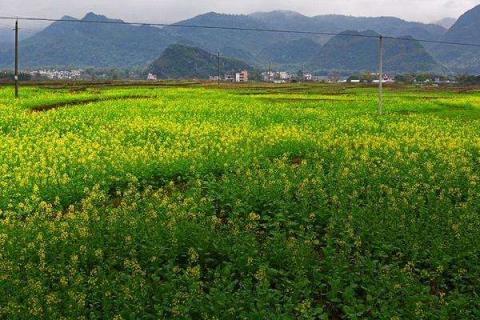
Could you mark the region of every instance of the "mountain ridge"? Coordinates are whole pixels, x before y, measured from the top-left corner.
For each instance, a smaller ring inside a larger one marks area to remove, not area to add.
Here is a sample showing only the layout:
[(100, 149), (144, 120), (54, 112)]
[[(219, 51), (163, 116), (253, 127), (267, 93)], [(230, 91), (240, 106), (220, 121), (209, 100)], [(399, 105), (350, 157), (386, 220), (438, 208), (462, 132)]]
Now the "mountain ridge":
[[(120, 24), (90, 23), (71, 23), (59, 21), (51, 24), (31, 37), (20, 42), (20, 60), (23, 68), (34, 68), (52, 66), (67, 67), (71, 66), (80, 67), (127, 67), (143, 65), (157, 58), (166, 47), (172, 43), (178, 41), (156, 27), (124, 25)], [(74, 21), (105, 21), (119, 22), (119, 19), (110, 19), (105, 16), (89, 13), (80, 19), (67, 16), (66, 20), (74, 19)], [(13, 61), (13, 50), (1, 52), (0, 66), (5, 65), (5, 61)]]
[[(145, 66), (155, 60), (172, 44), (180, 44), (198, 48), (213, 53), (220, 51), (223, 55), (242, 60), (251, 65), (264, 66), (269, 63), (276, 63), (278, 68), (294, 70), (309, 62), (333, 36), (298, 34), (210, 29), (182, 28), (178, 24), (261, 29), (274, 29), (340, 33), (349, 30), (360, 32), (368, 30), (387, 36), (398, 37), (407, 35), (417, 39), (433, 40), (446, 39), (465, 39), (465, 31), (472, 37), (476, 37), (476, 31), (480, 26), (475, 20), (480, 20), (475, 7), (464, 14), (449, 30), (437, 25), (406, 21), (395, 17), (360, 17), (341, 15), (322, 15), (310, 17), (294, 11), (282, 11), (258, 12), (247, 15), (243, 14), (225, 14), (214, 12), (208, 12), (176, 23), (176, 26), (162, 28), (122, 24), (123, 20), (110, 18), (90, 11), (80, 18), (64, 16), (64, 20), (110, 22), (120, 22), (119, 24), (97, 23), (99, 24), (55, 22), (33, 36), (21, 41), (21, 68), (32, 68), (58, 66), (93, 67), (120, 67)], [(454, 69), (464, 63), (463, 70), (480, 70), (480, 62), (476, 57), (476, 52), (459, 52), (452, 49), (447, 50), (443, 47), (425, 44), (425, 48), (440, 62)], [(5, 46), (0, 51), (0, 67), (10, 67), (13, 60), (13, 50)], [(425, 52), (417, 51), (422, 57), (426, 59)], [(461, 56), (463, 59), (454, 59), (455, 55)]]
[[(358, 32), (354, 30), (347, 30), (334, 37), (325, 44), (320, 51), (312, 60), (311, 66), (320, 71), (325, 71), (334, 70), (343, 72), (376, 71), (378, 67), (378, 40), (374, 38), (381, 36), (377, 32), (370, 30), (362, 32)], [(388, 38), (384, 40), (384, 70), (387, 72), (404, 73), (419, 72), (444, 72), (445, 70), (425, 49), (419, 42), (410, 37), (413, 41), (400, 41)], [(355, 35), (358, 37), (347, 37), (343, 35)]]
[(220, 71), (223, 73), (237, 72), (241, 70), (252, 70), (253, 68), (245, 62), (239, 60), (226, 57), (220, 57), (201, 49), (179, 44), (175, 44), (169, 46), (158, 59), (157, 59), (149, 66), (147, 70), (162, 79), (184, 79), (193, 78), (208, 79), (208, 76), (217, 75), (218, 71), (218, 62), (220, 62)]
[(449, 29), (456, 23), (457, 19), (455, 18), (450, 17), (446, 17), (446, 18), (441, 19), (433, 23), (439, 25), (447, 29), (447, 30)]
[[(441, 62), (454, 71), (460, 73), (480, 73), (480, 48), (464, 46), (444, 45), (436, 45), (432, 51), (436, 59)], [(480, 30), (480, 4), (461, 15), (452, 27), (444, 35), (441, 40), (449, 42), (453, 42), (468, 43), (480, 45), (480, 35), (477, 30)]]

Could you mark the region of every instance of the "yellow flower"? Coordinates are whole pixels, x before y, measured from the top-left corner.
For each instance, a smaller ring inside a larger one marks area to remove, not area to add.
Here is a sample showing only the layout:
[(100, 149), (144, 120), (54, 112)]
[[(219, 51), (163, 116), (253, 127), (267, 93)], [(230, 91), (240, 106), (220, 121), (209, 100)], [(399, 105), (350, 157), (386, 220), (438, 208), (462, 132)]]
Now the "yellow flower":
[(249, 215), (249, 220), (254, 221), (259, 221), (261, 218), (259, 214), (252, 212)]

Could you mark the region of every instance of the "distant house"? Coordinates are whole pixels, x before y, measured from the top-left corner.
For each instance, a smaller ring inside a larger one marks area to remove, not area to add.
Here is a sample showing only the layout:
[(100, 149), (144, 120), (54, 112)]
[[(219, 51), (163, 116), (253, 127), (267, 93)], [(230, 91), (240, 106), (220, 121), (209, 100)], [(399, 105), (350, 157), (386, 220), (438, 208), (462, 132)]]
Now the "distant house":
[(248, 82), (248, 71), (245, 70), (238, 73), (236, 73), (235, 78), (235, 82)]
[(268, 82), (273, 82), (275, 78), (275, 73), (271, 71), (267, 72), (263, 72), (262, 75), (263, 81)]
[(291, 79), (291, 75), (287, 72), (278, 72), (278, 78), (281, 80), (289, 80)]
[[(262, 75), (263, 81), (268, 82), (281, 83), (285, 83), (291, 80), (293, 76), (289, 73), (284, 71), (278, 71), (280, 72), (274, 71), (263, 72)], [(310, 76), (310, 81), (311, 79), (311, 73)]]
[[(393, 77), (389, 75), (385, 74), (383, 76), (382, 83), (395, 83), (395, 81)], [(377, 78), (373, 80), (372, 83), (374, 83), (378, 84), (380, 82), (378, 78), (379, 76), (379, 74), (378, 73), (374, 74), (371, 75), (373, 75)]]
[(234, 82), (235, 80), (235, 75), (231, 74), (225, 74), (225, 78), (224, 76), (225, 81), (230, 82)]
[[(384, 75), (382, 81), (382, 83), (395, 83), (395, 80), (391, 77), (387, 75)], [(378, 79), (375, 79), (371, 82), (377, 84), (380, 82)]]
[(82, 74), (84, 70), (77, 69), (79, 70), (50, 70), (46, 69), (48, 70), (38, 70), (30, 72), (30, 74), (33, 78), (40, 79), (44, 78), (52, 80), (77, 80), (81, 79)]
[(147, 77), (147, 80), (153, 81), (157, 80), (157, 76), (155, 74), (149, 73)]
[(313, 81), (313, 75), (310, 73), (303, 73), (303, 80), (306, 81)]
[(327, 76), (312, 76), (312, 81), (319, 82), (327, 82), (331, 79)]

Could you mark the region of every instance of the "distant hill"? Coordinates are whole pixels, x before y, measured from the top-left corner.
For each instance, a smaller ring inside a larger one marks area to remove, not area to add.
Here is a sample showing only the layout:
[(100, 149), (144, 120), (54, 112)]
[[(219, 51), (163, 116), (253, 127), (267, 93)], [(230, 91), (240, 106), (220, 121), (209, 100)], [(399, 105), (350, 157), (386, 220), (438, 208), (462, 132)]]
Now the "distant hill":
[[(14, 59), (13, 52), (14, 48), (15, 34), (13, 30), (13, 22), (12, 24), (12, 28), (4, 27), (0, 27), (0, 67), (13, 67)], [(23, 40), (34, 35), (37, 31), (28, 29), (29, 30), (22, 30), (19, 35), (20, 40)]]
[[(369, 29), (390, 36), (399, 36), (408, 35), (429, 40), (439, 39), (447, 30), (439, 25), (408, 22), (397, 18), (389, 17), (368, 18), (337, 15), (331, 15), (308, 17), (292, 11), (273, 11), (271, 12), (260, 12), (247, 15), (229, 15), (212, 12), (205, 14), (180, 22), (178, 24), (193, 25), (202, 25), (224, 27), (236, 27), (254, 29), (268, 29), (293, 30), (319, 32), (341, 32), (347, 30), (361, 31)], [(208, 51), (215, 51), (219, 50), (230, 56), (246, 61), (251, 64), (263, 65), (272, 62), (282, 65), (293, 65), (309, 61), (314, 53), (318, 52), (320, 45), (327, 42), (332, 36), (306, 35), (244, 31), (180, 28), (165, 28), (171, 35), (180, 38)]]
[(277, 64), (301, 64), (309, 61), (322, 49), (322, 45), (309, 38), (303, 38), (301, 39), (279, 42), (264, 48), (260, 54), (260, 58), (262, 61), (271, 62)]
[[(378, 38), (379, 34), (373, 31), (358, 32), (353, 31), (346, 31), (328, 41), (318, 54), (312, 60), (311, 66), (320, 71), (329, 71), (333, 70), (346, 72), (363, 71), (374, 71), (378, 70)], [(430, 71), (441, 72), (445, 69), (439, 64), (433, 58), (418, 41), (402, 41), (390, 39), (385, 39), (384, 48), (384, 70), (387, 72), (396, 72), (400, 73), (411, 72), (425, 72)], [(362, 35), (371, 37), (373, 38), (346, 36), (349, 35)]]
[[(437, 59), (452, 70), (459, 72), (480, 73), (480, 48), (440, 44), (434, 47), (432, 52)], [(478, 44), (480, 45), (480, 5), (463, 14), (441, 39), (450, 42), (456, 42)]]
[(435, 22), (434, 24), (441, 26), (444, 28), (449, 29), (454, 25), (457, 20), (456, 18), (446, 17), (448, 18), (444, 18)]
[[(142, 65), (158, 57), (165, 48), (176, 40), (158, 28), (153, 27), (110, 24), (99, 24), (76, 23), (55, 22), (42, 31), (21, 42), (21, 61), (22, 67), (27, 68), (49, 66), (103, 67), (122, 67)], [(90, 21), (113, 21), (122, 22), (120, 20), (109, 19), (104, 16), (89, 13), (82, 19)], [(0, 59), (0, 66), (4, 65), (3, 60), (7, 60), (14, 54), (10, 51), (3, 53), (5, 59)], [(76, 18), (66, 16), (62, 19), (76, 21)]]
[[(276, 29), (280, 29), (301, 30), (319, 32), (333, 32), (338, 33), (347, 30), (363, 31), (364, 30), (372, 30), (387, 36), (399, 36), (408, 35), (419, 39), (436, 40), (443, 36), (446, 31), (443, 27), (433, 24), (426, 24), (415, 22), (410, 22), (394, 17), (358, 17), (339, 15), (324, 15), (308, 17), (295, 12), (287, 11), (273, 11), (271, 12), (263, 12), (251, 14), (250, 16)], [(327, 39), (330, 37), (316, 37), (319, 39)]]
[[(270, 33), (250, 31), (243, 31), (212, 29), (200, 29), (188, 28), (168, 27), (164, 30), (171, 35), (189, 42), (195, 44), (195, 46), (211, 52), (215, 52), (219, 51), (233, 57), (247, 61), (252, 64), (264, 62), (258, 57), (263, 49), (275, 43), (299, 38), (298, 36), (285, 34)], [(190, 25), (257, 29), (271, 29), (270, 25), (246, 15), (232, 15), (210, 12), (178, 23), (176, 24)]]
[[(235, 27), (255, 29), (269, 29), (292, 30), (319, 32), (341, 32), (347, 30), (361, 31), (366, 30), (372, 30), (390, 36), (401, 36), (406, 35), (429, 40), (438, 40), (447, 30), (439, 25), (409, 22), (393, 17), (384, 17), (372, 18), (331, 15), (308, 17), (292, 11), (273, 11), (271, 12), (260, 12), (247, 15), (228, 15), (211, 12), (177, 23), (189, 25), (203, 25), (223, 27)], [(286, 63), (294, 63), (294, 61), (286, 61), (280, 57), (276, 57), (276, 52), (271, 56), (265, 53), (272, 49), (278, 49), (281, 44), (287, 45), (285, 49), (289, 51), (288, 45), (306, 44), (307, 51), (312, 47), (312, 42), (307, 43), (305, 39), (310, 39), (315, 43), (324, 44), (332, 37), (328, 36), (287, 34), (283, 33), (270, 33), (223, 30), (181, 28), (166, 28), (170, 34), (191, 42), (206, 50), (215, 51), (219, 50), (223, 52), (228, 47), (228, 55), (253, 63), (266, 63), (273, 59), (282, 60)], [(290, 56), (287, 52), (284, 56)], [(291, 56), (296, 58), (296, 54)]]
[[(14, 41), (14, 33), (11, 29), (11, 28), (4, 27), (0, 27), (0, 44), (13, 43)], [(2, 49), (1, 46), (0, 49)]]
[(443, 39), (449, 41), (456, 41), (474, 43), (480, 43), (480, 35), (479, 31), (480, 21), (480, 5), (475, 7), (468, 11), (459, 18), (456, 22), (448, 31), (444, 36)]
[[(13, 50), (14, 44), (12, 42), (8, 41), (1, 41), (0, 39), (0, 52), (7, 52)], [(2, 58), (1, 55), (0, 58)]]
[[(343, 67), (331, 60), (341, 59), (335, 56), (320, 62), (320, 56), (332, 46), (332, 36), (308, 34), (296, 34), (277, 32), (264, 32), (176, 27), (168, 27), (162, 28), (116, 24), (95, 24), (56, 22), (28, 38), (21, 41), (21, 68), (60, 67), (144, 67), (159, 57), (166, 48), (173, 44), (179, 44), (202, 49), (208, 52), (220, 51), (223, 55), (238, 59), (250, 65), (262, 67), (271, 62), (279, 69), (296, 70), (303, 64), (313, 61), (320, 67), (330, 63), (343, 69), (351, 68), (355, 64), (347, 60)], [(409, 36), (417, 39), (434, 40), (480, 42), (479, 36), (480, 18), (478, 7), (469, 11), (456, 22), (449, 31), (440, 25), (411, 22), (392, 17), (357, 17), (338, 15), (326, 15), (310, 17), (291, 11), (260, 12), (248, 15), (230, 15), (211, 12), (177, 23), (189, 25), (244, 28), (251, 29), (273, 29), (339, 33), (348, 30), (359, 32), (369, 30), (388, 36)], [(452, 70), (463, 72), (480, 72), (480, 52), (474, 49), (453, 47), (423, 43), (426, 50), (438, 61)], [(414, 42), (414, 48), (404, 44), (405, 48), (414, 50), (407, 54), (399, 55), (399, 66), (403, 57), (410, 59), (404, 64), (410, 66), (420, 65), (422, 71), (425, 65), (433, 65), (423, 47)], [(0, 31), (0, 68), (12, 67), (13, 51), (11, 44), (11, 30), (3, 35), (9, 39), (8, 43), (2, 40)], [(89, 12), (82, 20), (105, 22), (111, 21), (122, 22)], [(368, 51), (352, 53), (353, 57), (367, 55)], [(413, 53), (419, 54), (419, 64), (413, 63)], [(63, 19), (78, 21), (75, 17), (67, 17)], [(331, 54), (337, 55), (339, 52), (332, 50)], [(327, 43), (325, 50), (320, 47)]]
[[(3, 21), (3, 23), (0, 27), (0, 43), (10, 43), (10, 44), (14, 43), (15, 39), (14, 37), (15, 35), (13, 28), (14, 28), (14, 23), (13, 21), (7, 22)], [(28, 28), (30, 29), (22, 29), (19, 35), (20, 40), (23, 40), (30, 37), (36, 33), (41, 30), (32, 29)], [(11, 27), (6, 26), (11, 23)]]
[[(169, 46), (162, 55), (149, 66), (148, 71), (163, 79), (186, 79), (191, 78), (208, 79), (209, 76), (217, 75), (218, 67), (218, 56), (201, 49), (177, 44)], [(220, 69), (222, 74), (244, 70), (252, 70), (252, 67), (246, 63), (236, 59), (220, 57)]]

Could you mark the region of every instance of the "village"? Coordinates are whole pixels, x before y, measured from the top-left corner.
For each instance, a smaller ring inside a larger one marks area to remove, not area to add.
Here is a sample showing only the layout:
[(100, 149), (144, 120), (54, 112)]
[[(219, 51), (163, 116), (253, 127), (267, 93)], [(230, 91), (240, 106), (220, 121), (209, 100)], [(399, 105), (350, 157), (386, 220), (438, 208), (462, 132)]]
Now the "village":
[[(260, 74), (260, 79), (250, 79), (259, 81), (277, 84), (282, 84), (300, 82), (338, 83), (363, 84), (378, 84), (380, 81), (379, 73), (372, 72), (356, 73), (347, 76), (334, 72), (329, 73), (325, 75), (315, 75), (311, 73), (301, 71), (295, 74), (287, 71), (267, 71)], [(407, 75), (399, 74), (395, 75), (391, 74), (383, 74), (383, 79), (382, 83), (389, 84), (398, 82), (416, 84), (430, 84), (435, 85), (456, 83), (457, 81), (455, 77), (425, 74), (415, 74)], [(241, 83), (250, 81), (248, 71), (244, 70), (234, 74), (227, 74), (219, 77), (218, 75), (209, 77), (209, 81), (220, 81)], [(155, 76), (150, 73), (147, 79), (152, 80), (156, 80)]]
[[(220, 75), (213, 75), (209, 76), (208, 80), (214, 82), (220, 82), (243, 83), (255, 81), (278, 84), (301, 82), (336, 83), (363, 84), (379, 84), (379, 74), (375, 72), (371, 72), (355, 73), (348, 75), (344, 73), (332, 72), (321, 74), (317, 74), (301, 71), (294, 73), (287, 71), (277, 71), (251, 72), (246, 70), (242, 70), (237, 72)], [(113, 70), (69, 69), (42, 69), (28, 71), (24, 73), (22, 79), (28, 80), (111, 80), (128, 79), (154, 81), (160, 80), (156, 75), (149, 73), (146, 75), (140, 72), (136, 72), (112, 69)], [(387, 84), (400, 83), (427, 85), (453, 84), (458, 82), (457, 78), (452, 76), (429, 74), (387, 74), (383, 75), (383, 83)], [(4, 71), (0, 76), (0, 79), (9, 77)]]

